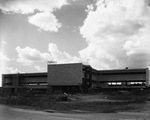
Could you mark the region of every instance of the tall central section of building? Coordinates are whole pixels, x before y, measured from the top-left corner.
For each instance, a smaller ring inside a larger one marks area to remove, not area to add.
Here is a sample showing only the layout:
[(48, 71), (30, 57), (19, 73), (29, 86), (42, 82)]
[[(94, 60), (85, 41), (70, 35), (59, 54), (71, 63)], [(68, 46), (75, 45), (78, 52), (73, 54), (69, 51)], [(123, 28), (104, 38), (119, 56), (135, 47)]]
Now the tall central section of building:
[(52, 64), (48, 65), (48, 85), (51, 86), (72, 86), (81, 85), (82, 83), (83, 74), (82, 70), (83, 66), (81, 63), (78, 63), (74, 64)]

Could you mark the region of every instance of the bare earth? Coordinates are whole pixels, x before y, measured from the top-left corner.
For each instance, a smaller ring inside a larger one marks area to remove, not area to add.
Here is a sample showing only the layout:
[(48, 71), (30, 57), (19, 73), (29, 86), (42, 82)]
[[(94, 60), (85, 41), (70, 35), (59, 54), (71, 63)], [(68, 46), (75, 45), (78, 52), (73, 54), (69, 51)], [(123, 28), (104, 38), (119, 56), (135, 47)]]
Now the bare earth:
[(111, 113), (72, 113), (50, 113), (39, 111), (31, 110), (27, 109), (15, 108), (7, 106), (1, 105), (0, 106), (0, 120), (150, 120), (150, 115), (148, 111), (146, 112), (136, 112), (138, 113), (129, 112)]

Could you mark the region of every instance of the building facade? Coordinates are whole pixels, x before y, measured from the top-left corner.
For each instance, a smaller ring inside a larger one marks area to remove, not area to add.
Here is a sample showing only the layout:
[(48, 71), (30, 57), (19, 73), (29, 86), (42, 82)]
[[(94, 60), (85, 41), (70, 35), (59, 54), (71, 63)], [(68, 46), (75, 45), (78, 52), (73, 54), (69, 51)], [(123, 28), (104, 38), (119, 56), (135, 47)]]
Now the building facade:
[(77, 89), (79, 88), (82, 92), (82, 89), (86, 89), (92, 85), (92, 79), (90, 75), (92, 68), (89, 66), (84, 65), (81, 63), (74, 63), (70, 64), (52, 64), (48, 65), (48, 79), (47, 77), (48, 86), (52, 88), (53, 89), (64, 89), (66, 91), (70, 91), (72, 88)]
[(33, 88), (35, 92), (36, 90), (45, 91), (43, 90), (47, 89), (47, 73), (19, 73), (15, 74), (3, 74), (2, 77), (2, 89), (4, 93), (2, 94), (9, 94), (7, 95), (12, 94), (14, 95), (19, 94), (24, 94), (25, 90), (27, 92), (33, 90)]
[(117, 89), (122, 88), (145, 88), (150, 86), (149, 73), (149, 69), (147, 68), (143, 68), (141, 69), (128, 69), (112, 70), (104, 70), (98, 71), (98, 77), (96, 81), (95, 81), (97, 86), (101, 87), (102, 88), (119, 88)]
[(149, 72), (149, 68), (134, 69), (130, 69), (110, 70), (96, 70), (91, 67), (88, 65), (84, 65), (81, 63), (74, 63), (70, 64), (48, 64), (47, 69), (48, 72), (42, 73), (27, 73), (7, 74), (3, 74), (2, 77), (2, 86), (3, 90), (7, 91), (7, 93), (11, 92), (15, 94), (21, 89), (32, 90), (47, 91), (45, 90), (51, 89), (50, 91), (60, 90), (61, 91), (80, 90), (81, 92), (86, 89), (93, 88), (99, 88), (103, 89), (103, 88), (107, 89), (111, 88), (115, 89), (128, 88), (132, 89), (137, 88), (145, 88), (150, 86)]

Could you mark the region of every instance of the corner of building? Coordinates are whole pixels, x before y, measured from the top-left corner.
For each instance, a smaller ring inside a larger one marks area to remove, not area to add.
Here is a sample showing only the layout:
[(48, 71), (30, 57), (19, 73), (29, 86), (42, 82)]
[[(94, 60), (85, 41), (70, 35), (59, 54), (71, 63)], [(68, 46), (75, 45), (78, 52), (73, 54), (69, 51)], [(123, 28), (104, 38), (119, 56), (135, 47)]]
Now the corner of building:
[(150, 73), (149, 68), (146, 68), (146, 86), (149, 87), (150, 87)]

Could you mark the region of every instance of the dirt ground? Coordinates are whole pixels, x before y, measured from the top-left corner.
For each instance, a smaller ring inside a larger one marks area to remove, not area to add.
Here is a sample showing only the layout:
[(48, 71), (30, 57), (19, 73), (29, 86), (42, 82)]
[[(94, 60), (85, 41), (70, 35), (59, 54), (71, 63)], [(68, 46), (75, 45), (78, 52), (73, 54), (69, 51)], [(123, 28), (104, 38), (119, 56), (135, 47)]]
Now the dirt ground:
[(4, 105), (0, 105), (0, 120), (150, 120), (150, 114), (148, 113), (132, 112), (128, 112), (110, 113), (74, 113), (63, 113), (57, 112), (51, 113), (35, 110), (19, 108), (16, 108)]

